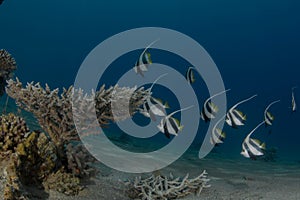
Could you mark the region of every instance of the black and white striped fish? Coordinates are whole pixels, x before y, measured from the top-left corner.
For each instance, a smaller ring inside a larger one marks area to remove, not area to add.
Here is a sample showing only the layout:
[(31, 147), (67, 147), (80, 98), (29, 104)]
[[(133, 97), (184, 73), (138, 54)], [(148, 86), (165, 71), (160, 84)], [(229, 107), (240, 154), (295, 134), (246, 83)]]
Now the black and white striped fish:
[(251, 136), (257, 129), (265, 123), (265, 121), (263, 121), (257, 126), (247, 135), (242, 144), (242, 148), (241, 155), (242, 155), (247, 158), (256, 159), (257, 156), (261, 156), (264, 155), (263, 151), (265, 148), (265, 143), (263, 143), (256, 139), (252, 139)]
[(195, 70), (195, 68), (193, 67), (189, 67), (186, 73), (186, 78), (189, 84), (191, 84), (195, 82), (195, 78), (193, 70)]
[(213, 127), (210, 139), (210, 143), (213, 145), (217, 145), (221, 143), (223, 143), (223, 142), (226, 137), (225, 131), (224, 133), (219, 127), (218, 129), (218, 126), (222, 120), (226, 117), (226, 115), (221, 118), (216, 123)]
[(169, 139), (171, 134), (177, 136), (178, 132), (182, 130), (183, 129), (183, 125), (181, 125), (178, 119), (176, 119), (173, 117), (172, 116), (177, 113), (189, 109), (194, 106), (191, 106), (189, 107), (175, 111), (168, 115), (164, 117), (163, 118), (158, 126), (157, 126), (160, 131), (165, 134), (165, 136)]
[(296, 112), (297, 108), (296, 101), (295, 100), (294, 89), (298, 88), (297, 87), (293, 87), (292, 90), (292, 103), (291, 101), (292, 105), (291, 109), (292, 107), (292, 112)]
[(280, 102), (280, 100), (276, 100), (278, 101), (274, 101), (269, 104), (266, 108), (264, 112), (264, 118), (266, 127), (267, 126), (271, 126), (274, 119), (274, 117), (269, 111), (270, 107), (274, 104)]
[(202, 109), (201, 114), (201, 119), (205, 121), (206, 122), (210, 121), (210, 120), (215, 118), (215, 116), (218, 111), (218, 106), (211, 102), (211, 101), (213, 98), (218, 96), (222, 94), (228, 92), (226, 91), (230, 91), (230, 89), (223, 91), (216, 94), (208, 98), (205, 102)]
[(159, 40), (156, 40), (153, 42), (145, 48), (143, 52), (141, 53), (139, 58), (137, 62), (136, 62), (134, 67), (133, 68), (135, 72), (135, 73), (140, 74), (143, 78), (144, 76), (143, 72), (148, 71), (148, 66), (153, 63), (152, 62), (150, 53), (147, 52), (147, 51), (154, 43), (158, 41)]
[(165, 116), (166, 114), (165, 108), (169, 108), (167, 102), (163, 105), (162, 101), (152, 97), (152, 90), (153, 86), (157, 83), (158, 80), (167, 75), (167, 73), (166, 73), (160, 76), (154, 81), (149, 89), (147, 89), (148, 95), (143, 105), (143, 109), (140, 110), (140, 113), (144, 115), (145, 117), (149, 117), (152, 119), (150, 120), (156, 121), (156, 117), (154, 116)]
[(229, 110), (226, 115), (226, 120), (225, 120), (228, 125), (234, 128), (237, 128), (239, 126), (243, 126), (245, 121), (246, 121), (246, 115), (245, 115), (240, 111), (236, 109), (239, 105), (248, 101), (252, 99), (258, 95), (253, 95), (253, 96), (247, 99), (243, 100), (239, 102), (229, 109)]
[(147, 98), (143, 105), (143, 107), (140, 111), (140, 113), (144, 115), (146, 117), (151, 118), (151, 120), (156, 121), (156, 117), (154, 116), (165, 116), (166, 114), (166, 110), (164, 110), (170, 107), (166, 101), (164, 105), (161, 100), (155, 98), (150, 96), (150, 97)]

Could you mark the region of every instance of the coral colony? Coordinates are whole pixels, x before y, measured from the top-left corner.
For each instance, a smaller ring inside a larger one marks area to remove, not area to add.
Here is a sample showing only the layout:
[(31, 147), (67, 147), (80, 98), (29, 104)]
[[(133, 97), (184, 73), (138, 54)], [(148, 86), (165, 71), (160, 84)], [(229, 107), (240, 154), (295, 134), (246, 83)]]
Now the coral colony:
[[(87, 120), (91, 109), (90, 102), (94, 100), (98, 122), (94, 124), (89, 124), (89, 126), (97, 125), (104, 126), (108, 125), (109, 123), (127, 119), (137, 112), (151, 94), (143, 88), (132, 88), (115, 86), (105, 89), (105, 84), (97, 91), (89, 95), (85, 95), (81, 89), (74, 89), (72, 86), (67, 89), (64, 88), (60, 95), (58, 89), (51, 90), (47, 83), (44, 88), (38, 83), (29, 83), (24, 87), (18, 78), (12, 79), (13, 73), (16, 68), (16, 63), (13, 57), (5, 50), (0, 50), (0, 94), (1, 96), (6, 92), (9, 97), (14, 99), (19, 108), (32, 113), (45, 133), (38, 131), (29, 130), (24, 119), (12, 113), (0, 116), (0, 167), (1, 185), (3, 185), (4, 195), (1, 199), (9, 200), (18, 199), (29, 199), (33, 196), (26, 189), (26, 185), (33, 184), (46, 191), (53, 190), (69, 195), (76, 195), (84, 188), (81, 184), (81, 179), (93, 176), (98, 171), (91, 165), (96, 161), (83, 146), (78, 135), (73, 120), (72, 101), (81, 106), (76, 109), (77, 118)], [(201, 193), (202, 188), (207, 187), (206, 173), (202, 173), (198, 178), (189, 180), (186, 176), (183, 180), (178, 179), (168, 180), (167, 177), (154, 177), (133, 185), (129, 190), (133, 190), (137, 192), (137, 196), (144, 199), (177, 198), (181, 197), (193, 192)], [(151, 185), (155, 188), (160, 188), (150, 196), (146, 185)], [(129, 101), (129, 114), (126, 106)], [(112, 113), (112, 105), (114, 108), (114, 113)], [(163, 189), (162, 183), (166, 184)]]

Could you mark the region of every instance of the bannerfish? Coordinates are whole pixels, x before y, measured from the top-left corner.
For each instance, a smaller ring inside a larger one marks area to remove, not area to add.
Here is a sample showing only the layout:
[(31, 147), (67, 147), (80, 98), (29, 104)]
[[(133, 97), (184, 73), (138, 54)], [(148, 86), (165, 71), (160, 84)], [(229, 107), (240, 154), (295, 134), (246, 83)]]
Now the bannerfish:
[(135, 72), (135, 73), (140, 74), (143, 78), (144, 76), (143, 72), (148, 71), (148, 67), (151, 63), (152, 64), (151, 54), (148, 52), (147, 51), (152, 45), (158, 41), (159, 40), (155, 40), (155, 41), (148, 45), (140, 55), (140, 56), (137, 62), (136, 62), (134, 67), (133, 68)]
[(163, 118), (158, 126), (157, 126), (160, 131), (165, 134), (165, 135), (169, 139), (171, 134), (177, 136), (178, 132), (182, 130), (184, 126), (180, 124), (179, 120), (172, 117), (175, 114), (191, 108), (194, 106), (189, 106), (189, 107), (175, 111), (168, 115), (164, 117)]
[(191, 84), (195, 82), (195, 79), (193, 70), (195, 70), (195, 68), (193, 67), (189, 67), (186, 73), (186, 78), (189, 84)]
[(226, 120), (225, 120), (228, 125), (234, 128), (237, 128), (239, 126), (243, 126), (245, 121), (246, 121), (246, 115), (245, 115), (240, 111), (236, 109), (239, 105), (248, 101), (252, 99), (258, 95), (253, 95), (253, 96), (247, 99), (243, 100), (239, 102), (229, 109), (226, 116)]
[(278, 101), (274, 101), (269, 104), (266, 108), (264, 112), (264, 116), (265, 124), (267, 127), (268, 125), (271, 126), (274, 119), (274, 117), (269, 111), (270, 107), (274, 104), (280, 102), (280, 100), (276, 100)]
[(217, 145), (221, 143), (223, 143), (223, 142), (226, 137), (225, 131), (224, 133), (220, 128), (217, 128), (220, 123), (226, 116), (227, 115), (223, 116), (220, 120), (219, 119), (213, 127), (212, 132), (210, 139), (210, 143), (213, 145)]
[(201, 112), (201, 119), (205, 121), (206, 122), (210, 121), (210, 120), (215, 118), (215, 116), (218, 111), (218, 107), (213, 103), (211, 101), (213, 98), (227, 92), (228, 91), (230, 91), (230, 89), (223, 91), (216, 94), (208, 98), (205, 102)]
[(241, 155), (242, 155), (247, 158), (250, 158), (255, 160), (257, 156), (261, 156), (264, 155), (263, 151), (265, 148), (265, 143), (260, 142), (259, 140), (250, 138), (253, 133), (262, 125), (266, 122), (264, 121), (262, 122), (250, 132), (244, 140), (242, 144), (242, 148)]
[(143, 105), (143, 109), (140, 110), (141, 114), (142, 114), (146, 117), (150, 117), (152, 119), (150, 120), (156, 121), (155, 115), (160, 116), (165, 116), (166, 114), (165, 108), (169, 108), (167, 101), (163, 106), (163, 102), (151, 96), (153, 87), (157, 82), (158, 80), (167, 75), (167, 73), (166, 73), (160, 76), (154, 81), (149, 89), (147, 89), (148, 95)]
[(297, 87), (293, 87), (292, 90), (292, 105), (291, 109), (292, 107), (292, 112), (296, 112), (297, 108), (296, 101), (295, 100), (294, 89), (298, 88)]

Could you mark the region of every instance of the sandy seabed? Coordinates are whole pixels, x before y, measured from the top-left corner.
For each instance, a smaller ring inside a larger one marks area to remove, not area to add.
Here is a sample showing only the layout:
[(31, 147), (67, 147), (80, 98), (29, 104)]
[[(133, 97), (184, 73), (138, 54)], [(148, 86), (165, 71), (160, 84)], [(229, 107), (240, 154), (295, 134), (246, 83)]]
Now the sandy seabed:
[[(210, 200), (300, 200), (300, 163), (284, 163), (272, 162), (268, 163), (261, 161), (256, 161), (241, 159), (242, 160), (218, 159), (214, 158), (201, 160), (198, 160), (185, 157), (177, 161), (165, 169), (161, 170), (161, 173), (166, 175), (171, 172), (176, 176), (183, 176), (188, 172), (192, 178), (196, 176), (206, 169), (209, 175), (211, 188), (205, 189), (199, 197), (191, 195), (183, 199), (187, 200), (195, 200), (199, 199)], [(48, 199), (53, 200), (102, 200), (112, 199), (119, 200), (125, 200), (130, 199), (126, 196), (125, 187), (122, 183), (123, 180), (132, 179), (137, 175), (124, 173), (113, 170), (101, 165), (100, 167), (101, 173), (90, 181), (85, 189), (77, 197), (68, 197), (55, 192), (50, 192)]]

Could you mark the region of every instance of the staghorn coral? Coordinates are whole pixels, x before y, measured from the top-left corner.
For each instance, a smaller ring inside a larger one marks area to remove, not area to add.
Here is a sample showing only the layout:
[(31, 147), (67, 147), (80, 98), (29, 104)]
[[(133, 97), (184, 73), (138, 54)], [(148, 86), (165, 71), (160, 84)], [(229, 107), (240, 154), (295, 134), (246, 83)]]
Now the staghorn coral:
[(140, 177), (136, 178), (134, 182), (127, 183), (129, 188), (127, 192), (130, 198), (134, 199), (151, 200), (165, 200), (176, 199), (184, 197), (190, 194), (195, 194), (199, 196), (203, 189), (210, 187), (209, 182), (206, 171), (203, 171), (199, 176), (193, 179), (188, 179), (188, 174), (182, 179), (178, 178), (174, 179), (171, 173), (169, 177), (158, 175), (153, 175), (149, 178), (143, 179)]
[(17, 68), (15, 59), (5, 50), (4, 49), (0, 49), (0, 96), (2, 96), (4, 94), (6, 83), (7, 80), (13, 76), (13, 73), (16, 69)]
[[(14, 80), (9, 80), (6, 89), (7, 94), (16, 101), (17, 105), (25, 110), (34, 114), (42, 128), (48, 133), (51, 139), (58, 148), (63, 149), (63, 146), (68, 144), (71, 140), (79, 140), (73, 120), (72, 103), (77, 105), (75, 114), (77, 113), (76, 118), (85, 121), (92, 118), (88, 115), (93, 115), (94, 105), (95, 105), (98, 122), (89, 123), (89, 126), (104, 125), (108, 124), (111, 121), (118, 121), (123, 120), (131, 116), (138, 108), (144, 102), (147, 92), (141, 88), (135, 91), (136, 88), (129, 88), (116, 86), (106, 89), (103, 85), (98, 92), (94, 92), (90, 95), (84, 94), (82, 90), (78, 89), (74, 90), (72, 86), (68, 89), (63, 89), (63, 93), (59, 95), (59, 90), (57, 89), (51, 91), (48, 85), (44, 88), (41, 87), (39, 83), (28, 83), (24, 89), (21, 83), (17, 78), (15, 82)], [(112, 112), (111, 105), (116, 105), (117, 112), (113, 114)], [(125, 105), (130, 99), (129, 112)], [(92, 100), (96, 104), (91, 104)]]

